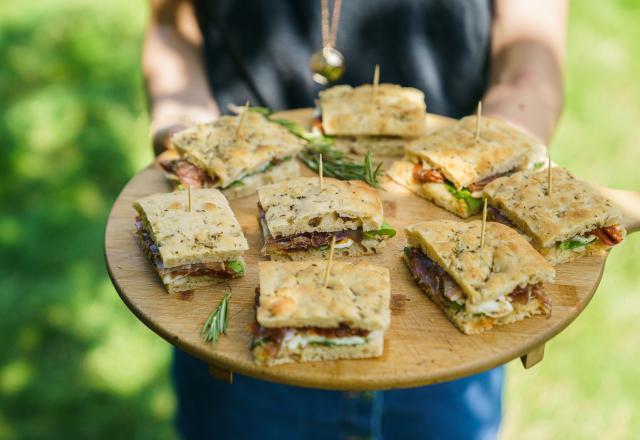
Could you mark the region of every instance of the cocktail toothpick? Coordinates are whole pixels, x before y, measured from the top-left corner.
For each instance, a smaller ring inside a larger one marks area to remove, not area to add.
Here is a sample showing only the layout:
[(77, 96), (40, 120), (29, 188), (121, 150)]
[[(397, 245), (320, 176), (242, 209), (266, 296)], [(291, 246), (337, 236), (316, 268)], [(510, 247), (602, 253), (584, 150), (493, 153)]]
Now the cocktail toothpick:
[(372, 97), (373, 101), (375, 101), (377, 94), (379, 82), (379, 66), (380, 65), (376, 64), (374, 70), (373, 84), (372, 93)]
[(482, 103), (483, 102), (479, 101), (477, 106), (476, 115), (477, 116), (476, 121), (475, 134), (475, 138), (476, 142), (479, 139), (480, 135), (480, 127), (482, 111)]
[(485, 238), (486, 221), (487, 215), (487, 198), (483, 198), (483, 208), (482, 221), (481, 232), (480, 241), (480, 245), (481, 249), (484, 246)]
[(239, 117), (239, 120), (234, 137), (235, 140), (237, 141), (238, 136), (239, 137), (244, 120), (249, 108), (249, 100), (248, 102), (247, 100), (242, 113)]
[(334, 234), (331, 241), (329, 257), (327, 263), (324, 275), (323, 286), (325, 288), (327, 288), (328, 284), (329, 276), (331, 268), (333, 258), (334, 254), (336, 238)]
[(547, 172), (548, 187), (547, 196), (550, 196), (552, 193), (552, 164), (551, 159), (550, 152), (548, 152), (548, 174)]
[(191, 185), (187, 185), (188, 203), (188, 212), (191, 212), (192, 210), (192, 190)]
[(318, 172), (320, 189), (322, 191), (324, 187), (323, 182), (323, 158), (322, 154), (319, 154), (318, 168)]

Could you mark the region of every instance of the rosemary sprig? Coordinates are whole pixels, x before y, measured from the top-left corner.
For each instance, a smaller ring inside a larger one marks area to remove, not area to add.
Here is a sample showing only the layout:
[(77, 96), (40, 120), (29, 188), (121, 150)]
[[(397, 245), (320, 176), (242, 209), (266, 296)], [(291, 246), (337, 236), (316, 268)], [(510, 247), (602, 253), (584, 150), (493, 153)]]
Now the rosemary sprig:
[(294, 135), (307, 141), (308, 145), (297, 156), (313, 171), (318, 172), (319, 166), (319, 153), (323, 158), (323, 175), (343, 180), (361, 180), (373, 187), (379, 187), (378, 178), (381, 174), (382, 161), (374, 166), (372, 154), (369, 150), (361, 163), (356, 163), (346, 157), (344, 153), (332, 148), (333, 137), (307, 131), (303, 126), (294, 121), (272, 117), (273, 112), (265, 107), (250, 107), (249, 110), (259, 113), (270, 121), (286, 128)]
[(258, 113), (271, 122), (282, 126), (288, 130), (292, 134), (308, 142), (316, 142), (320, 140), (325, 140), (326, 138), (321, 135), (307, 131), (300, 123), (286, 119), (272, 117), (273, 111), (266, 107), (250, 107), (249, 110)]
[(313, 139), (313, 135), (305, 130), (301, 125), (296, 122), (285, 119), (279, 118), (269, 118), (269, 121), (280, 125), (287, 129), (291, 133), (296, 136), (305, 140), (310, 141)]
[(327, 143), (321, 144), (311, 143), (300, 152), (298, 156), (302, 162), (312, 170), (317, 172), (319, 168), (319, 154), (322, 154), (323, 160), (323, 175), (343, 180), (362, 180), (374, 187), (379, 187), (379, 182), (378, 178), (382, 173), (381, 169), (382, 163), (379, 163), (374, 167), (372, 155), (370, 151), (366, 154), (362, 163), (356, 163), (347, 158), (344, 153), (334, 149)]
[(379, 183), (377, 178), (381, 173), (382, 162), (380, 162), (376, 165), (374, 170), (373, 158), (372, 154), (370, 150), (368, 150), (364, 158), (363, 167), (366, 175), (364, 180), (372, 186), (377, 187)]
[[(253, 107), (249, 107), (249, 110), (260, 114), (264, 117), (268, 119), (273, 113), (273, 111), (267, 107), (260, 107), (257, 106)], [(234, 109), (238, 108), (242, 108), (240, 107), (234, 106)]]
[(228, 292), (223, 298), (216, 308), (209, 316), (202, 328), (200, 334), (204, 342), (210, 342), (214, 348), (220, 334), (226, 334), (228, 322), (228, 304), (231, 296), (231, 292)]

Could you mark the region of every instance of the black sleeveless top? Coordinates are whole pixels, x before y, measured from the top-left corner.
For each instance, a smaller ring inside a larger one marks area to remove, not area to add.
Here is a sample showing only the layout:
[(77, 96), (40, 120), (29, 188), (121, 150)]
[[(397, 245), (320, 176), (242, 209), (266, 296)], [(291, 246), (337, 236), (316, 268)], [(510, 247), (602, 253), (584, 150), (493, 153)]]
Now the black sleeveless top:
[[(346, 58), (346, 72), (336, 84), (358, 85), (371, 82), (375, 64), (380, 64), (380, 81), (415, 87), (425, 92), (428, 111), (457, 118), (472, 112), (486, 89), (492, 13), (490, 0), (343, 0), (336, 46)], [(324, 88), (312, 81), (308, 65), (311, 55), (321, 48), (320, 0), (195, 0), (197, 15), (204, 39), (204, 58), (211, 91), (222, 112), (226, 113), (228, 103), (241, 105), (248, 100), (254, 105), (264, 105), (276, 110), (312, 106), (319, 90)]]

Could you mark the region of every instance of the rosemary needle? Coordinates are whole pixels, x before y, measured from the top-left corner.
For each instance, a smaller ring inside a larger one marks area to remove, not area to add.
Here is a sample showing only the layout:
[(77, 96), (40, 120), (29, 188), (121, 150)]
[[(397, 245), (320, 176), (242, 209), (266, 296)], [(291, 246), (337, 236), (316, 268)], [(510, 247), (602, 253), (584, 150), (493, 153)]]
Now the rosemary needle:
[(374, 167), (372, 155), (370, 151), (367, 152), (362, 163), (356, 163), (347, 158), (344, 153), (334, 149), (327, 143), (311, 143), (298, 154), (301, 161), (312, 170), (317, 172), (319, 168), (318, 157), (322, 153), (323, 161), (323, 174), (327, 176), (343, 180), (363, 180), (374, 188), (379, 186), (378, 176), (380, 176), (382, 163), (379, 163)]
[(231, 295), (230, 291), (223, 298), (216, 308), (209, 316), (202, 328), (200, 334), (204, 342), (211, 342), (214, 347), (221, 333), (222, 334), (226, 334), (228, 322), (228, 305)]

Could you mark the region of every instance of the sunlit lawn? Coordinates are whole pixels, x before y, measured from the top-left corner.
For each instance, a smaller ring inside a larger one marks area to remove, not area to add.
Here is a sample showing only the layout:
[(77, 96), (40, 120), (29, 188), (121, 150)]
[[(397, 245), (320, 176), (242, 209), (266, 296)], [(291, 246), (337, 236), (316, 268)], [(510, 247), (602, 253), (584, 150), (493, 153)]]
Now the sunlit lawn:
[[(108, 209), (126, 180), (151, 159), (139, 63), (141, 34), (146, 16), (145, 2), (20, 1), (4, 0), (0, 12), (0, 203), (0, 438), (172, 438), (171, 417), (175, 406), (168, 379), (170, 346), (151, 333), (130, 314), (115, 294), (105, 273), (102, 252), (102, 234)], [(526, 372), (516, 362), (510, 366), (504, 438), (631, 438), (640, 436), (640, 377), (638, 370), (640, 339), (640, 266), (636, 260), (640, 253), (640, 237), (632, 236), (610, 257), (602, 285), (586, 312), (565, 332), (548, 344), (544, 363)], [(640, 81), (640, 10), (636, 2), (573, 2), (567, 78), (568, 107), (552, 149), (555, 161), (602, 185), (640, 189)]]
[(112, 201), (132, 174), (151, 159), (139, 69), (140, 37), (146, 14), (144, 3), (121, 1), (98, 3), (83, 2), (3, 1), (0, 7), (0, 146), (0, 196), (2, 203), (0, 227), (0, 438), (172, 438), (170, 419), (175, 405), (168, 381), (169, 346), (139, 324), (118, 299), (105, 273), (102, 252), (104, 221)]
[[(562, 334), (547, 344), (544, 362), (527, 372), (517, 362), (511, 363), (507, 394), (505, 439), (597, 439), (627, 439), (640, 437), (640, 378), (638, 366), (640, 359), (640, 236), (636, 234), (629, 237), (623, 246), (613, 251), (608, 261), (601, 286), (585, 312)], [(570, 168), (577, 174), (603, 186), (640, 190), (640, 58), (640, 2), (590, 2), (573, 2), (570, 26), (567, 79), (567, 108), (552, 148), (553, 159)]]

